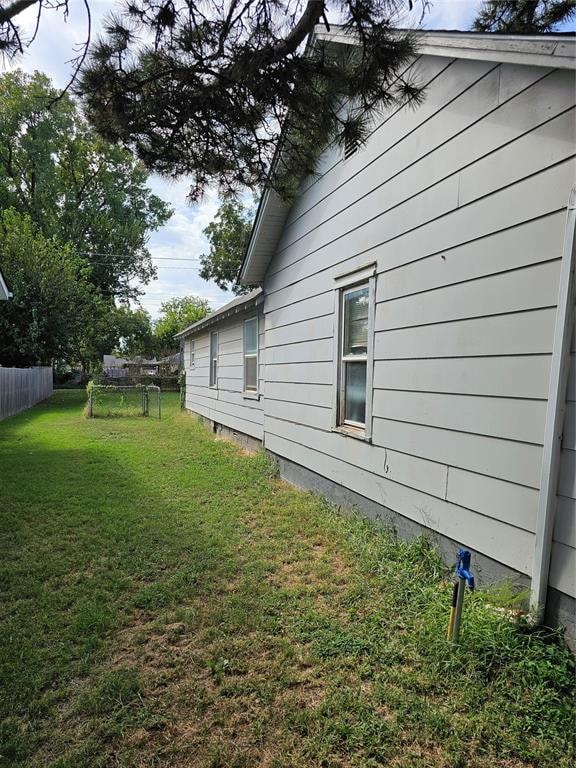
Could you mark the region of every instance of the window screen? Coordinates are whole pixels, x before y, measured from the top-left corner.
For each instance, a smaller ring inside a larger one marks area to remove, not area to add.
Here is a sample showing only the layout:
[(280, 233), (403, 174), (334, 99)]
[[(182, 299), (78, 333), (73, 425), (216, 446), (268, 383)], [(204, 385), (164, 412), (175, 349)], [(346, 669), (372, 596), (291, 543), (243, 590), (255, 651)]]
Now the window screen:
[(218, 332), (214, 331), (210, 333), (210, 361), (209, 384), (212, 388), (216, 386), (217, 378), (218, 347)]
[(258, 317), (248, 319), (244, 323), (244, 387), (245, 391), (256, 392), (258, 388)]
[(367, 283), (341, 291), (341, 353), (339, 399), (340, 423), (363, 427), (366, 421), (368, 334), (370, 303), (369, 287)]

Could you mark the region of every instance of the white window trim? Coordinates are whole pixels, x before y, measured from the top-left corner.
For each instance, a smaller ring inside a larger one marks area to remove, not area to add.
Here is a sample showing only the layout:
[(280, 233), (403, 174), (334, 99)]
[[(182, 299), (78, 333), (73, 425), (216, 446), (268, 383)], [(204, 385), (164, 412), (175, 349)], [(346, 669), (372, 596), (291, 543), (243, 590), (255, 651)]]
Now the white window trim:
[[(260, 398), (259, 389), (259, 366), (260, 362), (259, 357), (260, 346), (259, 341), (260, 329), (259, 316), (256, 314), (244, 319), (243, 324), (243, 361), (242, 365), (243, 369), (243, 397), (246, 399), (254, 399), (258, 400)], [(256, 336), (256, 354), (247, 355), (245, 350), (246, 348), (246, 323), (255, 320), (257, 329)], [(246, 364), (245, 366), (246, 357), (256, 357), (256, 390), (247, 389), (246, 384)]]
[[(218, 369), (219, 347), (219, 331), (211, 331), (209, 337), (209, 388), (216, 389), (218, 385)], [(212, 337), (216, 335), (216, 354), (215, 358), (212, 357)], [(214, 359), (216, 363), (214, 373), (214, 380), (212, 383), (212, 365)]]
[[(335, 280), (334, 300), (335, 328), (334, 340), (333, 375), (332, 430), (355, 438), (370, 442), (372, 438), (373, 383), (374, 361), (375, 304), (376, 290), (376, 265), (373, 264), (348, 274), (339, 276)], [(369, 291), (368, 343), (366, 359), (366, 394), (365, 425), (341, 422), (342, 386), (343, 373), (342, 356), (343, 335), (342, 331), (343, 311), (342, 313), (343, 296), (349, 289), (367, 283)]]
[(189, 343), (189, 368), (194, 370), (195, 366), (195, 340), (190, 338)]

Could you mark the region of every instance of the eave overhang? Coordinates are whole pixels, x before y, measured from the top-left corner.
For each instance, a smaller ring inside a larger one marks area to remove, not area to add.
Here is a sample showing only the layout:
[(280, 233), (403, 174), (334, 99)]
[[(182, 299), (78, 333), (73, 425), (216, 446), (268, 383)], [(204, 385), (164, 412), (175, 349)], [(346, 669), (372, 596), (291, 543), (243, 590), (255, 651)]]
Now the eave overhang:
[(185, 338), (195, 334), (221, 321), (253, 309), (261, 304), (263, 300), (262, 288), (258, 288), (246, 294), (238, 297), (204, 318), (191, 325), (175, 335), (175, 338)]

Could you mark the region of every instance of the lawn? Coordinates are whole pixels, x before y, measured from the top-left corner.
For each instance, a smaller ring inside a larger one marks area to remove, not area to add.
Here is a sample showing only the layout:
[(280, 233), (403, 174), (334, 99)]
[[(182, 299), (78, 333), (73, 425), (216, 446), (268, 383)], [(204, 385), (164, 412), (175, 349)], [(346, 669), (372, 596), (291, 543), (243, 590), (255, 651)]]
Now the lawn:
[(162, 421), (143, 417), (84, 419), (82, 392), (57, 392), (49, 402), (0, 424), (0, 766), (91, 768), (114, 766), (213, 768), (391, 767), (395, 768), (573, 766), (573, 658), (554, 637), (512, 623), (481, 591), (468, 599), (461, 648), (451, 649), (444, 640), (451, 590), (446, 572), (423, 539), (407, 545), (351, 514), (341, 514), (322, 500), (281, 483), (264, 455), (249, 456), (215, 437), (190, 414), (179, 412), (176, 395), (164, 395)]

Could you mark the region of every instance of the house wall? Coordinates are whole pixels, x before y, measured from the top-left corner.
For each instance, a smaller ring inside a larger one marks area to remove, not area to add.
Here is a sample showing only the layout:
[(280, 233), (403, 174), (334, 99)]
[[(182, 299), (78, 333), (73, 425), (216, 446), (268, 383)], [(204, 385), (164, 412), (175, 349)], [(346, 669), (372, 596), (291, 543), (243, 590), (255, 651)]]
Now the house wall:
[[(264, 392), (263, 362), (264, 344), (264, 327), (262, 309), (236, 314), (233, 319), (224, 320), (193, 336), (185, 338), (186, 408), (199, 414), (217, 425), (221, 425), (259, 440), (263, 440), (263, 407), (262, 396)], [(259, 399), (243, 394), (243, 321), (257, 314), (259, 318)], [(217, 330), (219, 334), (217, 381), (217, 387), (209, 387), (209, 339), (211, 330)], [(190, 344), (192, 339), (195, 343), (195, 361), (194, 368), (190, 368)]]
[[(561, 449), (557, 494), (557, 504), (553, 537), (549, 584), (560, 593), (574, 596), (576, 592), (576, 330), (572, 336), (569, 378), (566, 396), (566, 408), (564, 418), (564, 426)], [(572, 611), (572, 622), (576, 623), (576, 617)]]
[[(265, 279), (266, 393), (264, 408), (265, 445), (270, 451), (444, 536), (464, 544), (522, 574), (531, 574), (546, 404), (566, 206), (574, 177), (575, 90), (573, 73), (517, 65), (423, 57), (416, 64), (421, 82), (428, 83), (423, 106), (389, 112), (372, 134), (367, 146), (344, 162), (338, 150), (329, 150), (321, 159), (322, 176), (306, 183), (292, 208), (278, 248)], [(373, 262), (377, 263), (372, 445), (333, 431), (335, 277)], [(556, 528), (551, 584), (574, 598), (574, 511), (574, 434), (568, 430), (563, 456), (562, 507)]]

